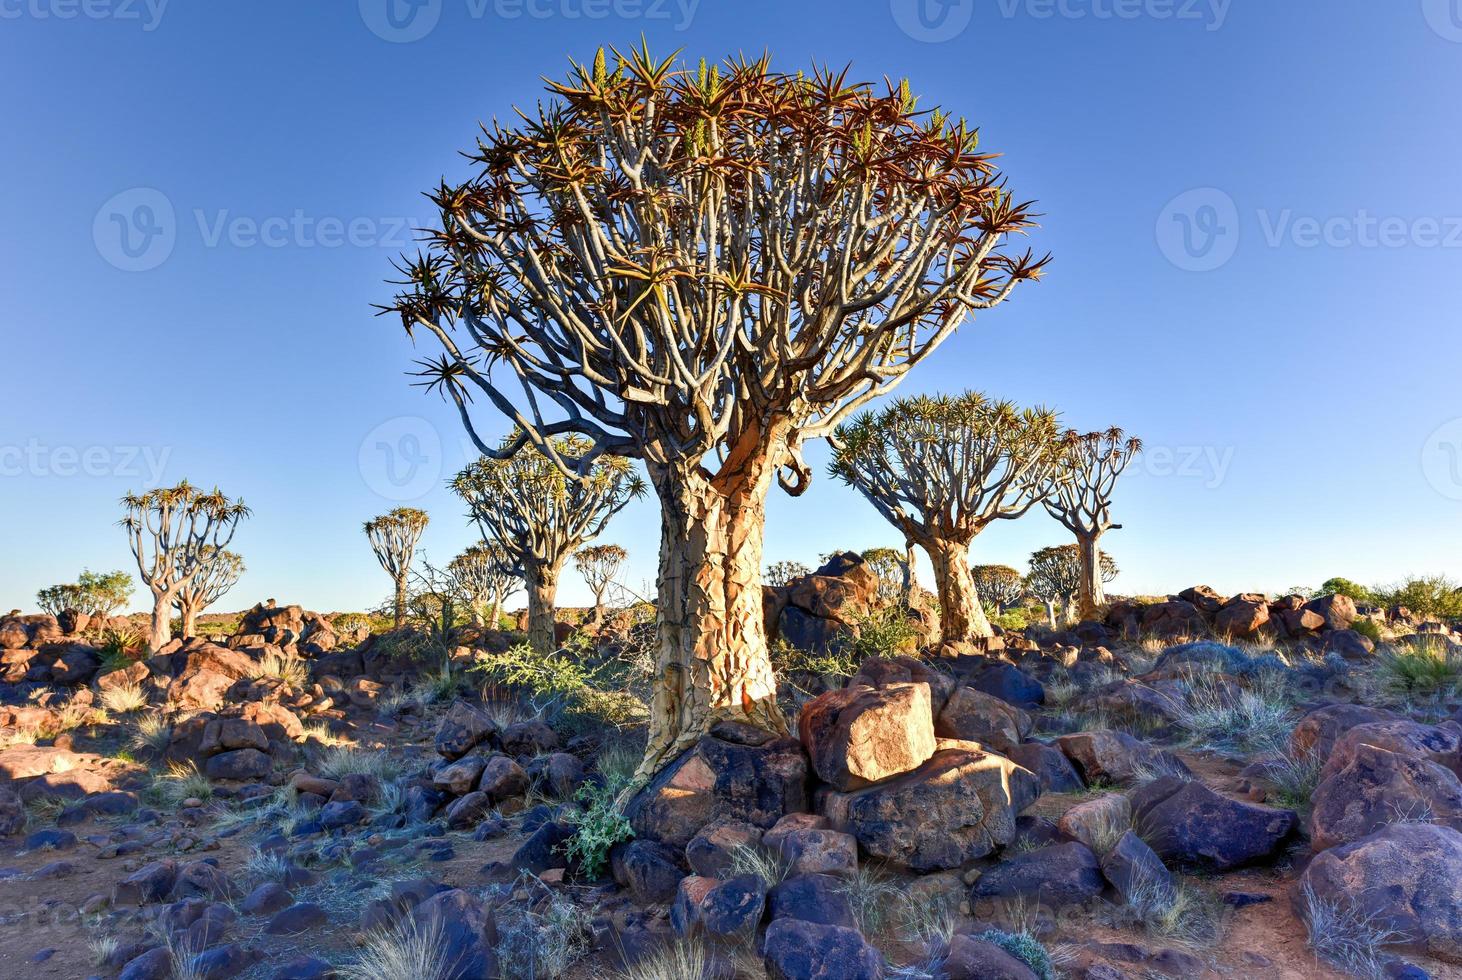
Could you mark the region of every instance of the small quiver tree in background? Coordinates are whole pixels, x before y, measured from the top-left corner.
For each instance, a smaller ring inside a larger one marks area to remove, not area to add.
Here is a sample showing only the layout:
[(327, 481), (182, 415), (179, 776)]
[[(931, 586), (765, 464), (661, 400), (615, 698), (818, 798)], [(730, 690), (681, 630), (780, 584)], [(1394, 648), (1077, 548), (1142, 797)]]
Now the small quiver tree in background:
[[(1027, 592), (1046, 605), (1049, 623), (1053, 629), (1058, 628), (1056, 611), (1059, 604), (1063, 616), (1069, 617), (1076, 597), (1080, 590), (1083, 574), (1080, 551), (1076, 544), (1043, 548), (1033, 553), (1029, 561), (1029, 569), (1026, 579)], [(1118, 571), (1115, 561), (1103, 552), (1098, 555), (1098, 569), (1105, 583), (1116, 579)]]
[(191, 582), (179, 591), (176, 604), (181, 623), (181, 634), (185, 639), (197, 635), (197, 617), (202, 611), (215, 603), (235, 585), (246, 570), (243, 558), (227, 549), (205, 549), (200, 565), (200, 569)]
[(1080, 556), (1081, 578), (1077, 592), (1077, 612), (1081, 619), (1096, 619), (1105, 600), (1103, 571), (1099, 557), (1099, 541), (1106, 532), (1120, 527), (1111, 519), (1110, 506), (1116, 481), (1142, 447), (1139, 439), (1126, 437), (1122, 430), (1115, 427), (1105, 431), (1085, 434), (1067, 433), (1062, 446), (1063, 479), (1055, 483), (1044, 504), (1049, 513), (1075, 535)]
[(575, 565), (591, 591), (594, 600), (592, 625), (597, 628), (602, 624), (604, 615), (604, 595), (627, 559), (628, 553), (623, 547), (616, 544), (591, 545), (580, 549), (574, 555)]
[(482, 543), (470, 547), (449, 562), (447, 570), (463, 597), (468, 608), (472, 624), (479, 627), (498, 628), (503, 604), (512, 593), (520, 576), (513, 559), (501, 545)]
[(397, 630), (406, 623), (410, 567), (420, 538), (429, 521), (426, 512), (413, 508), (398, 508), (364, 523), (363, 527), (380, 566), (392, 577), (394, 587), (393, 624)]
[[(535, 447), (523, 443), (519, 433), (505, 439), (503, 448), (519, 447), (507, 458), (481, 457), (453, 478), (452, 489), (465, 501), (486, 542), (502, 548), (523, 575), (528, 592), (529, 644), (535, 652), (546, 657), (555, 651), (555, 601), (562, 565), (573, 552), (601, 533), (608, 521), (632, 499), (644, 494), (645, 485), (626, 458), (600, 455), (583, 476), (568, 474)], [(560, 458), (581, 458), (593, 450), (590, 441), (578, 436), (564, 436), (553, 440), (552, 451)]]
[(976, 565), (971, 570), (972, 579), (979, 594), (982, 598), (994, 604), (997, 613), (1004, 612), (1006, 608), (1018, 602), (1026, 591), (1024, 578), (1016, 569), (1001, 565)]

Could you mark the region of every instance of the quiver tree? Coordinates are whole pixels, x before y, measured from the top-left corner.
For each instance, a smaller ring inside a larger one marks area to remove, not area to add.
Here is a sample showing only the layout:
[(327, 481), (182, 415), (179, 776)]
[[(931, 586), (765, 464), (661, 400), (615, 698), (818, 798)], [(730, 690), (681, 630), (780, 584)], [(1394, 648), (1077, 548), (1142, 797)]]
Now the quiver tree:
[(428, 515), (422, 509), (398, 508), (364, 523), (363, 529), (382, 568), (392, 577), (394, 586), (393, 621), (395, 628), (400, 629), (406, 622), (409, 573), (418, 542), (429, 521)]
[(767, 564), (764, 577), (765, 584), (777, 588), (785, 587), (795, 580), (811, 574), (812, 569), (800, 562), (788, 560)]
[[(529, 643), (535, 653), (546, 656), (556, 651), (554, 603), (564, 560), (601, 532), (609, 520), (632, 499), (643, 494), (645, 485), (626, 458), (600, 455), (583, 476), (568, 476), (548, 457), (531, 446), (523, 446), (520, 433), (505, 439), (503, 447), (520, 447), (505, 459), (484, 455), (457, 475), (450, 486), (466, 503), (486, 542), (502, 547), (525, 580), (528, 595)], [(580, 436), (563, 436), (552, 440), (551, 452), (559, 458), (585, 459), (593, 450), (590, 441)]]
[(866, 549), (861, 556), (873, 569), (878, 578), (878, 598), (884, 602), (909, 602), (913, 588), (913, 552), (911, 546), (905, 551), (884, 547)]
[(204, 548), (199, 570), (190, 583), (179, 591), (175, 605), (181, 620), (181, 636), (187, 638), (196, 636), (198, 614), (221, 598), (234, 586), (245, 571), (244, 562), (239, 555), (224, 549)]
[(942, 643), (949, 644), (968, 642), (993, 635), (970, 570), (968, 551), (975, 537), (996, 520), (1019, 518), (1047, 494), (1056, 467), (1055, 438), (1059, 431), (1055, 414), (1041, 409), (1020, 410), (1007, 402), (992, 402), (976, 391), (957, 396), (922, 396), (897, 400), (883, 411), (864, 413), (837, 430), (831, 474), (856, 488), (883, 517), (929, 554), (938, 590)]
[(1126, 438), (1122, 429), (1114, 428), (1082, 435), (1069, 431), (1062, 443), (1062, 479), (1056, 483), (1044, 504), (1048, 512), (1076, 536), (1080, 557), (1081, 578), (1077, 592), (1078, 615), (1083, 619), (1094, 619), (1105, 601), (1104, 581), (1098, 558), (1100, 539), (1105, 532), (1120, 527), (1111, 520), (1110, 509), (1111, 497), (1117, 479), (1141, 448), (1140, 439)]
[(596, 628), (602, 623), (604, 610), (603, 598), (606, 591), (627, 559), (628, 553), (623, 547), (616, 544), (586, 546), (577, 551), (574, 556), (575, 565), (589, 587), (594, 598), (593, 624)]
[(127, 533), (131, 550), (138, 564), (140, 577), (154, 597), (148, 641), (148, 652), (155, 653), (171, 640), (171, 613), (181, 594), (202, 570), (208, 557), (224, 549), (232, 539), (240, 521), (251, 513), (241, 500), (230, 500), (216, 488), (206, 494), (184, 481), (174, 487), (154, 489), (139, 495), (129, 494), (120, 501), (126, 512), (119, 524)]
[(1026, 590), (1023, 576), (1015, 569), (1002, 565), (976, 565), (971, 570), (972, 579), (980, 596), (994, 604), (997, 612), (1003, 612), (1005, 608), (1019, 601)]
[[(1080, 592), (1083, 573), (1080, 549), (1075, 544), (1040, 549), (1032, 554), (1026, 579), (1026, 590), (1045, 605), (1051, 627), (1057, 628), (1056, 608), (1059, 603), (1065, 616), (1069, 616), (1074, 597)], [(1103, 582), (1110, 582), (1118, 575), (1116, 562), (1104, 553), (1099, 553), (1097, 566)]]
[(485, 543), (472, 546), (448, 563), (446, 570), (466, 603), (473, 625), (497, 628), (503, 604), (512, 593), (519, 576), (514, 562), (502, 545)]
[[(661, 505), (657, 668), (643, 778), (723, 718), (785, 732), (764, 631), (760, 572), (766, 496), (774, 482), (799, 495), (810, 479), (802, 448), (867, 402), (891, 390), (974, 312), (1000, 304), (1021, 281), (1037, 278), (1047, 259), (1007, 252), (1009, 237), (1031, 226), (1031, 209), (1011, 196), (991, 154), (979, 152), (977, 131), (940, 111), (920, 111), (906, 84), (849, 83), (845, 73), (777, 74), (765, 58), (692, 71), (642, 50), (606, 57), (602, 50), (511, 125), (491, 124), (468, 155), (476, 170), (463, 184), (441, 185), (431, 196), (442, 212), (428, 252), (400, 263), (405, 288), (390, 305), (410, 331), (432, 335), (442, 354), (423, 363), (424, 382), (452, 398), (479, 449), (501, 459), (530, 441), (568, 473), (584, 474), (603, 453), (642, 460)], [(510, 446), (487, 446), (473, 417), (477, 396), (507, 415), (523, 432)], [(591, 449), (579, 459), (558, 454), (550, 440), (568, 431), (584, 435)]]

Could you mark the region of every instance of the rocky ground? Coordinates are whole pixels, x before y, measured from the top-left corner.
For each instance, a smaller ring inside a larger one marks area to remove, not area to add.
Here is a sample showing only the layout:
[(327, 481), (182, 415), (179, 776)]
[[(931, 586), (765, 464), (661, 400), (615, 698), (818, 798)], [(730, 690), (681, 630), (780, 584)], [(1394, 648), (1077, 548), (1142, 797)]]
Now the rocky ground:
[[(82, 616), (0, 619), (0, 975), (36, 977), (493, 977), (1006, 978), (1462, 976), (1462, 726), (1456, 696), (1457, 635), (1398, 610), (1362, 610), (1345, 598), (1222, 597), (1200, 587), (1159, 601), (1113, 603), (1102, 621), (1006, 634), (977, 650), (927, 647), (928, 613), (912, 614), (912, 638), (822, 674), (788, 670), (789, 737), (724, 723), (658, 775), (619, 815), (612, 802), (636, 764), (643, 733), (622, 710), (635, 692), (611, 691), (612, 720), (597, 699), (522, 683), (506, 688), (467, 668), (510, 650), (513, 635), (470, 629), (453, 636), (446, 670), (421, 636), (338, 629), (332, 618), (270, 603), (245, 612), (232, 636), (187, 640), (140, 660)], [(846, 557), (767, 595), (770, 632), (835, 662), (877, 604), (865, 570)], [(580, 650), (627, 642), (622, 623), (580, 643)]]

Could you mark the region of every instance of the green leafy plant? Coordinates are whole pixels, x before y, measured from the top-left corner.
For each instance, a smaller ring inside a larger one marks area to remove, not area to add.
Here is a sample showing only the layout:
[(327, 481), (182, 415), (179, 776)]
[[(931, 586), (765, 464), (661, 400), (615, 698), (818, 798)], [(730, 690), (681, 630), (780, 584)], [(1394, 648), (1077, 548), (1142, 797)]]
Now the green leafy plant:
[(1447, 620), (1462, 618), (1462, 586), (1445, 575), (1411, 576), (1392, 586), (1376, 588), (1374, 598), (1379, 604), (1401, 606), (1422, 617)]
[(492, 683), (524, 692), (531, 700), (535, 713), (555, 717), (567, 715), (570, 720), (587, 717), (616, 726), (628, 724), (643, 718), (647, 711), (644, 701), (629, 689), (618, 662), (610, 660), (595, 663), (588, 657), (566, 655), (562, 652), (541, 656), (526, 643), (519, 643), (500, 653), (479, 651), (471, 668)]
[(565, 852), (571, 861), (578, 864), (587, 878), (594, 879), (601, 875), (608, 861), (609, 851), (614, 845), (634, 838), (634, 831), (617, 805), (614, 787), (589, 784), (581, 788), (577, 796), (585, 808), (573, 818), (577, 830), (565, 845)]
[(868, 657), (887, 656), (897, 653), (912, 652), (912, 647), (918, 637), (918, 631), (903, 610), (897, 607), (888, 607), (860, 618), (854, 623), (856, 637), (852, 642), (852, 652), (859, 661)]
[(1367, 618), (1358, 618), (1352, 623), (1350, 628), (1355, 632), (1369, 639), (1372, 643), (1379, 644), (1383, 642), (1383, 638), (1380, 627), (1375, 621)]
[(1442, 636), (1422, 636), (1414, 639), (1412, 645), (1389, 651), (1381, 655), (1376, 662), (1382, 681), (1389, 690), (1399, 695), (1443, 695), (1458, 689), (1462, 681), (1462, 660), (1454, 651), (1450, 642)]
[(1344, 577), (1332, 577), (1324, 582), (1316, 592), (1316, 596), (1333, 595), (1343, 595), (1357, 602), (1371, 603), (1376, 600), (1372, 590)]

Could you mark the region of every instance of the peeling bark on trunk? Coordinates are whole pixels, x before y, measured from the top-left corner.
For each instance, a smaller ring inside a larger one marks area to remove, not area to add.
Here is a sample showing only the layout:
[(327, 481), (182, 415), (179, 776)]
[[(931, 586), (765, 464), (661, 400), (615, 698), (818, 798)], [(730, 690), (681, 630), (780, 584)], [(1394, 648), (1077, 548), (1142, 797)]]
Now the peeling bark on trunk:
[(1098, 617), (1100, 608), (1105, 602), (1104, 586), (1101, 572), (1098, 547), (1099, 535), (1092, 534), (1077, 536), (1080, 557), (1081, 575), (1077, 607), (1080, 620), (1093, 620)]
[(539, 656), (550, 656), (557, 650), (555, 608), (557, 587), (561, 568), (557, 565), (536, 562), (525, 565), (525, 575), (528, 597), (528, 635), (530, 648)]
[(176, 598), (176, 592), (154, 592), (154, 603), (149, 628), (148, 653), (155, 653), (171, 641), (171, 617)]
[(1046, 607), (1050, 627), (1054, 630), (1058, 627), (1056, 615), (1056, 603), (1052, 600), (1044, 600), (1045, 609)]
[(923, 543), (930, 557), (937, 586), (940, 609), (941, 642), (945, 644), (968, 642), (993, 636), (993, 630), (984, 612), (971, 572), (968, 557), (968, 544), (941, 539), (932, 538)]
[(704, 470), (647, 466), (662, 507), (662, 531), (657, 602), (658, 648), (647, 751), (636, 777), (636, 784), (650, 776), (722, 720), (743, 722), (783, 735), (788, 729), (776, 700), (776, 683), (765, 636), (761, 571), (766, 499), (776, 468), (764, 449), (727, 461), (722, 476), (712, 479)]

